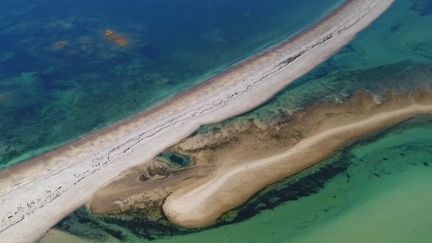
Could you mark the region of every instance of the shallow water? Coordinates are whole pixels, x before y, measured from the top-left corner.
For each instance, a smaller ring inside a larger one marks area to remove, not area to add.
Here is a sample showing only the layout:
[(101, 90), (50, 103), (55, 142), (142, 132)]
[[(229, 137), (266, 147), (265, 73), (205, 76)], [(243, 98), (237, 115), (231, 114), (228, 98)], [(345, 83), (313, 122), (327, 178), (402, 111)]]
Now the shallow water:
[[(246, 3), (223, 0), (200, 1), (196, 0), (130, 0), (126, 2), (114, 0), (66, 0), (62, 1), (46, 0), (2, 0), (0, 6), (0, 98), (0, 168), (6, 167), (66, 142), (95, 129), (136, 113), (200, 82), (214, 74), (270, 45), (274, 44), (309, 25), (338, 4), (340, 0), (316, 0), (312, 9), (307, 1), (285, 0), (251, 0)], [(128, 46), (120, 47), (106, 40), (103, 35), (107, 29), (114, 29), (130, 41)]]

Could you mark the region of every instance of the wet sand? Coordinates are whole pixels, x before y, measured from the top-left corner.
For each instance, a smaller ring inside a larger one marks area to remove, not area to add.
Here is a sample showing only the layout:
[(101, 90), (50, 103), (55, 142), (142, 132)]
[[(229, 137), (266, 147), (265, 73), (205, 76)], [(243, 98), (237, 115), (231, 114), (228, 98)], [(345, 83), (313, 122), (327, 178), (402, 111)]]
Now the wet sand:
[(187, 92), (158, 107), (95, 133), (54, 151), (0, 173), (0, 200), (1, 204), (0, 219), (0, 235), (5, 242), (30, 242), (39, 238), (57, 222), (90, 199), (91, 195), (121, 172), (150, 160), (162, 151), (189, 135), (201, 125), (220, 121), (247, 111), (261, 104), (294, 80), (309, 71), (321, 62), (326, 60), (387, 9), (393, 1), (357, 0), (348, 2), (322, 21), (293, 39), (243, 62)]

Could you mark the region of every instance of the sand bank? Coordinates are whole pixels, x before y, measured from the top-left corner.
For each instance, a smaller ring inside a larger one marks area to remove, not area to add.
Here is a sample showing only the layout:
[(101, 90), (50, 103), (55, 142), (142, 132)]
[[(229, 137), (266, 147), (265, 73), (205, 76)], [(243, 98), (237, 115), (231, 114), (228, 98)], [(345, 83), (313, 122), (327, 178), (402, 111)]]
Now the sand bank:
[[(329, 107), (325, 110), (328, 116), (321, 120), (308, 123), (314, 126), (305, 128), (311, 130), (303, 133), (302, 137), (296, 145), (284, 144), (288, 147), (285, 151), (281, 149), (282, 144), (274, 148), (267, 148), (267, 156), (263, 157), (252, 150), (257, 150), (257, 145), (264, 142), (250, 142), (240, 150), (228, 152), (223, 150), (224, 155), (220, 155), (213, 163), (217, 163), (221, 166), (206, 177), (184, 184), (167, 197), (163, 206), (163, 211), (170, 221), (178, 225), (186, 227), (201, 227), (213, 224), (224, 212), (242, 205), (245, 201), (264, 188), (269, 185), (282, 180), (318, 163), (331, 155), (344, 146), (365, 135), (393, 126), (416, 116), (426, 114), (432, 114), (432, 101), (431, 94), (401, 98), (391, 97), (384, 104), (375, 104), (372, 97), (367, 98), (357, 97), (358, 100), (348, 105), (343, 105), (333, 110)], [(335, 114), (334, 110), (340, 110), (344, 106), (348, 109), (344, 112)], [(351, 108), (351, 104), (357, 104)]]
[(261, 104), (294, 80), (307, 72), (328, 58), (345, 45), (360, 31), (372, 22), (390, 6), (393, 0), (351, 0), (342, 6), (322, 21), (295, 38), (243, 62), (187, 92), (158, 107), (95, 133), (47, 154), (0, 173), (0, 235), (4, 242), (30, 242), (39, 238), (57, 222), (90, 199), (92, 194), (121, 172), (150, 160), (162, 151), (189, 135), (201, 125), (220, 121), (247, 111)]

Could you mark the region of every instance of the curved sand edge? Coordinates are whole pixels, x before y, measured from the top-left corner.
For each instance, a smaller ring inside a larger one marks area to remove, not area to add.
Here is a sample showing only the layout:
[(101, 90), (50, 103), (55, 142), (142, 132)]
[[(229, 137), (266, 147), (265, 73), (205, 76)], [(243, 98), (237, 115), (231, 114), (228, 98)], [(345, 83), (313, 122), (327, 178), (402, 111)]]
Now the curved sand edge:
[[(17, 167), (0, 173), (0, 200), (1, 204), (0, 219), (0, 235), (4, 242), (31, 242), (40, 237), (57, 222), (90, 199), (91, 195), (109, 181), (123, 171), (150, 160), (160, 152), (190, 134), (201, 125), (220, 121), (252, 109), (267, 100), (291, 82), (327, 59), (388, 8), (394, 0), (350, 0), (338, 10), (308, 31), (303, 33), (296, 38), (257, 56), (213, 78), (204, 84), (160, 107), (108, 128)], [(33, 224), (43, 219), (43, 223)]]
[(222, 166), (209, 176), (185, 185), (168, 196), (163, 206), (163, 211), (171, 222), (180, 226), (192, 228), (208, 226), (215, 223), (220, 216), (227, 211), (241, 205), (259, 191), (269, 185), (282, 180), (318, 163), (331, 155), (344, 146), (361, 137), (386, 128), (391, 127), (413, 117), (425, 114), (432, 114), (432, 99), (430, 94), (425, 94), (418, 100), (408, 96), (409, 103), (377, 113), (373, 112), (362, 119), (351, 121), (345, 124), (327, 129), (304, 139), (284, 152), (256, 160), (250, 160), (242, 164), (231, 166)]

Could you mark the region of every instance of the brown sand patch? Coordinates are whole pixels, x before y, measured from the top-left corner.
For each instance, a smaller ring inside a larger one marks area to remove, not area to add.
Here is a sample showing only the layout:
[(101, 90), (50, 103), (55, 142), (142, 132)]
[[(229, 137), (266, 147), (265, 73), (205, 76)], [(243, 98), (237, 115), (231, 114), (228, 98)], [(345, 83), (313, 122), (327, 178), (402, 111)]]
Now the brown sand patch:
[(67, 43), (69, 42), (65, 40), (61, 40), (56, 42), (53, 44), (53, 49), (56, 50), (62, 50), (66, 48), (69, 43)]
[(111, 29), (107, 29), (104, 34), (105, 38), (111, 42), (117, 45), (118, 46), (123, 47), (128, 45), (129, 43), (129, 41), (122, 35)]

